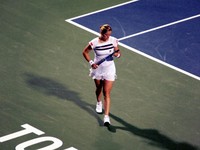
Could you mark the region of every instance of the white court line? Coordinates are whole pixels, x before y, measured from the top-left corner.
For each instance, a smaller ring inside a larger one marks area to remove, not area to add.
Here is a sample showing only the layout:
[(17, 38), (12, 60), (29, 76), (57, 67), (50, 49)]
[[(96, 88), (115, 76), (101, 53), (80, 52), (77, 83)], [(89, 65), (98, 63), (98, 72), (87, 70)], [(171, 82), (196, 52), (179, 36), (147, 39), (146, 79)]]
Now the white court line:
[(170, 68), (177, 71), (182, 73), (186, 75), (191, 77), (200, 81), (200, 77), (197, 76), (186, 71), (174, 66), (167, 63), (156, 58), (151, 56), (136, 49), (120, 42), (119, 41), (119, 45), (127, 49), (136, 53), (145, 57), (154, 61)]
[(77, 23), (72, 20), (80, 18), (87, 16), (97, 13), (105, 11), (111, 9), (115, 8), (128, 4), (139, 1), (140, 0), (132, 0), (130, 1), (116, 5), (103, 9), (99, 10), (89, 13), (78, 16), (68, 19), (64, 20), (67, 22), (76, 26), (85, 30), (98, 36), (99, 36), (99, 33), (93, 30), (91, 30), (91, 29)]
[[(197, 76), (183, 70), (167, 63), (149, 55), (131, 47), (127, 45), (120, 42), (119, 41), (119, 45), (138, 54), (143, 56), (154, 61), (159, 63), (168, 67), (184, 74), (200, 81), (200, 77)], [(75, 22), (72, 20), (76, 19), (90, 15), (96, 13), (104, 11), (110, 9), (122, 6), (130, 3), (140, 1), (138, 0), (133, 0), (131, 1), (117, 5), (103, 9), (93, 12), (82, 15), (68, 19), (64, 20), (67, 22), (85, 30), (89, 32), (98, 36), (99, 36), (99, 33)], [(177, 21), (164, 25), (151, 29), (144, 31), (131, 35), (127, 36), (127, 38), (133, 37), (139, 35), (156, 30), (172, 25), (182, 22), (199, 17), (200, 17), (200, 14), (198, 14), (198, 15), (187, 18)], [(125, 37), (124, 37), (122, 38), (118, 39), (121, 40), (125, 39)]]
[(72, 20), (87, 16), (97, 13), (111, 9), (125, 5), (131, 3), (139, 1), (140, 0), (132, 0), (130, 1), (116, 5), (103, 9), (99, 10), (89, 13), (85, 14), (75, 17), (68, 19), (64, 20), (66, 21), (69, 22), (67, 21)]
[(117, 39), (120, 40), (118, 41), (123, 40), (133, 37), (143, 34), (157, 30), (163, 28), (177, 24), (183, 22), (190, 20), (195, 18), (200, 17), (200, 14), (190, 17), (180, 20), (173, 22), (160, 26), (147, 30), (133, 34), (128, 36)]

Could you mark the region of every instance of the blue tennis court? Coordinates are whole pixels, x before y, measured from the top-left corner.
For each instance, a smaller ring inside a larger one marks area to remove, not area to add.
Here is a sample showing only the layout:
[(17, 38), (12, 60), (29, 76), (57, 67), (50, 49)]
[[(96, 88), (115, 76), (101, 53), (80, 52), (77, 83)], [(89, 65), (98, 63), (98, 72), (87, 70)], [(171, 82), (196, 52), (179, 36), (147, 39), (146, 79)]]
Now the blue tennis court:
[(200, 1), (196, 0), (180, 0), (176, 1), (172, 0), (134, 0), (123, 4), (106, 9), (67, 20), (72, 23), (89, 31), (95, 32), (93, 33), (98, 33), (99, 28), (98, 27), (102, 24), (109, 23), (113, 28), (113, 36), (117, 37), (120, 41), (121, 45), (126, 47), (165, 65), (197, 79), (200, 80), (200, 53), (199, 49), (200, 45), (200, 37), (199, 39), (200, 31), (200, 11), (199, 7), (200, 5)]

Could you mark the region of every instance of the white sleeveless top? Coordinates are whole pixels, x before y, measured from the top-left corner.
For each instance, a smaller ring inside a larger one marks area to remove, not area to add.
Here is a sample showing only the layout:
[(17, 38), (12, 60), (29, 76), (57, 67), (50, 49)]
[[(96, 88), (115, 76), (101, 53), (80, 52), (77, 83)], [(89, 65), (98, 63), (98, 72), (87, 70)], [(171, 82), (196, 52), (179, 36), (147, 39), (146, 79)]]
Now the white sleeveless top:
[[(98, 42), (100, 41), (99, 38), (100, 37), (97, 37), (90, 41), (89, 44), (92, 48), (93, 49), (95, 54), (94, 61), (94, 62), (98, 62), (100, 60), (113, 53), (114, 51), (114, 47), (117, 47), (118, 43), (118, 40), (114, 37), (110, 36), (108, 40), (105, 42)], [(103, 62), (100, 66), (107, 66), (112, 64), (113, 63), (115, 62), (113, 61), (107, 61)]]
[[(90, 45), (94, 51), (95, 55), (94, 60), (95, 63), (111, 54), (114, 52), (114, 47), (117, 47), (118, 44), (118, 40), (115, 38), (111, 36), (110, 36), (108, 40), (105, 42), (100, 43), (99, 37), (95, 38), (89, 42)], [(103, 79), (112, 80), (112, 81), (116, 79), (116, 70), (114, 61), (111, 59), (112, 60), (107, 60), (100, 64), (97, 69), (90, 69), (90, 72), (89, 76), (90, 76), (94, 79)]]

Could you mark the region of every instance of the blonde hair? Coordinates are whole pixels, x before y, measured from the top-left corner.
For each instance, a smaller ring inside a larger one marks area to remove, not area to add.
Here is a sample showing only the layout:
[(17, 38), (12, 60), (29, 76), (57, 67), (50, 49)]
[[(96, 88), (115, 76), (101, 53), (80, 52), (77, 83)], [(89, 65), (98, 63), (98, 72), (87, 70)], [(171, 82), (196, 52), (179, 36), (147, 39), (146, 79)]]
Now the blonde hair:
[(109, 24), (105, 24), (101, 26), (100, 27), (100, 33), (103, 34), (107, 33), (107, 31), (112, 31), (112, 29), (110, 25)]

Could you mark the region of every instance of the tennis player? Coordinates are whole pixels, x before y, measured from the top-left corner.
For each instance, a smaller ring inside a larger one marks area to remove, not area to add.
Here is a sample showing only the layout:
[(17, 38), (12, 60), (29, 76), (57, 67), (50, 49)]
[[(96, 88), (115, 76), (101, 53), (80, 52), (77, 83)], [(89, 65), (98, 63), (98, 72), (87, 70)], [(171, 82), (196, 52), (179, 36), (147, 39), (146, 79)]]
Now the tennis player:
[[(99, 113), (103, 113), (103, 105), (104, 107), (104, 125), (106, 126), (110, 125), (110, 120), (109, 116), (110, 110), (111, 100), (110, 96), (112, 87), (114, 82), (116, 78), (116, 68), (113, 59), (114, 56), (119, 58), (121, 56), (121, 52), (119, 51), (118, 44), (118, 40), (114, 37), (111, 36), (112, 30), (111, 26), (107, 24), (100, 26), (100, 36), (95, 38), (89, 42), (89, 44), (84, 48), (83, 53), (84, 58), (88, 61), (91, 67), (90, 71), (90, 75), (94, 80), (96, 87), (96, 92), (95, 90), (97, 102), (96, 107), (96, 112)], [(91, 59), (89, 53), (93, 50), (94, 52), (94, 60)], [(101, 99), (103, 93), (104, 98), (104, 102), (103, 103)], [(101, 64), (97, 63), (101, 60), (104, 60)], [(113, 57), (106, 57), (110, 55), (111, 55), (113, 54)], [(105, 60), (103, 59), (106, 58)]]

